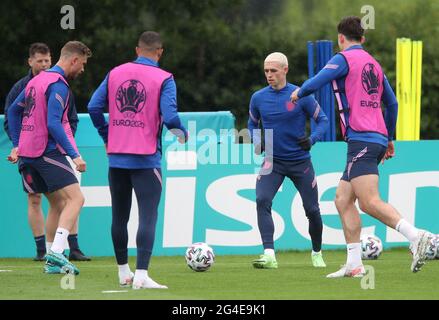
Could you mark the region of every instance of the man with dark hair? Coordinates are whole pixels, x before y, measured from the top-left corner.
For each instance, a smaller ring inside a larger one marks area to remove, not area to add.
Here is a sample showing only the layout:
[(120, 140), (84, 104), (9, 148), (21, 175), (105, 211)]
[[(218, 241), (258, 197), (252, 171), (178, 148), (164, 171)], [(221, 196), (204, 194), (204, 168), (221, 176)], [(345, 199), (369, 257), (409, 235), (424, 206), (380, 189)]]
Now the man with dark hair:
[[(136, 50), (138, 58), (134, 61), (120, 65), (111, 70), (93, 95), (88, 106), (90, 116), (105, 144), (109, 162), (109, 183), (112, 201), (112, 225), (111, 230), (114, 249), (118, 267), (119, 285), (128, 286), (132, 284), (132, 288), (166, 289), (167, 287), (156, 282), (147, 274), (155, 236), (155, 231), (162, 188), (161, 165), (161, 131), (163, 123), (177, 135), (180, 143), (187, 141), (187, 133), (181, 122), (177, 111), (176, 86), (172, 74), (160, 69), (158, 63), (163, 53), (162, 42), (158, 33), (147, 31), (140, 36)], [(137, 250), (137, 261), (135, 274), (132, 273), (128, 263), (128, 238), (127, 225), (130, 215), (133, 188), (138, 202), (139, 220), (136, 240)], [(104, 119), (104, 111), (107, 106), (109, 111), (109, 123)]]
[(143, 50), (150, 51), (152, 51), (163, 48), (162, 43), (160, 36), (157, 32), (151, 31), (144, 31), (146, 32), (142, 33), (140, 37), (139, 36), (138, 47)]
[(29, 81), (25, 88), (9, 108), (8, 112), (9, 120), (9, 131), (14, 146), (8, 158), (10, 162), (15, 163), (20, 159), (20, 171), (22, 175), (24, 190), (28, 193), (44, 193), (49, 202), (51, 210), (59, 211), (58, 220), (54, 223), (57, 227), (52, 244), (46, 255), (46, 265), (44, 269), (46, 273), (59, 273), (66, 272), (78, 274), (79, 270), (62, 254), (69, 235), (78, 219), (79, 214), (84, 202), (84, 198), (74, 171), (65, 157), (66, 153), (71, 159), (79, 172), (85, 172), (86, 164), (82, 159), (76, 146), (71, 128), (67, 118), (69, 106), (69, 87), (67, 80), (74, 79), (84, 71), (84, 67), (92, 53), (85, 45), (79, 42), (69, 42), (63, 47), (58, 63), (50, 69), (41, 72)]
[[(316, 76), (308, 80), (291, 95), (292, 102), (308, 95), (331, 81), (339, 107), (341, 131), (348, 144), (347, 165), (337, 189), (335, 203), (341, 219), (347, 246), (347, 262), (339, 271), (329, 274), (328, 278), (349, 277), (362, 277), (365, 272), (361, 259), (361, 246), (360, 241), (361, 219), (355, 202), (358, 198), (360, 209), (401, 233), (408, 239), (413, 257), (411, 268), (412, 272), (418, 272), (425, 262), (427, 250), (433, 235), (427, 231), (418, 229), (403, 218), (395, 208), (380, 198), (378, 187), (378, 164), (393, 157), (396, 153), (392, 142), (396, 125), (398, 104), (393, 91), (379, 63), (361, 47), (365, 40), (360, 17), (346, 17), (338, 24), (338, 44), (342, 51), (335, 55)], [(381, 101), (387, 109), (384, 117), (381, 108)]]
[[(7, 110), (12, 103), (26, 86), (30, 80), (44, 70), (48, 69), (51, 65), (51, 55), (49, 47), (43, 43), (34, 43), (30, 45), (28, 63), (30, 67), (29, 73), (14, 85), (7, 96), (5, 106), (4, 128), (9, 138), (11, 139), (8, 129), (8, 125)], [(34, 261), (44, 261), (45, 254), (53, 239), (49, 239), (47, 243), (44, 228), (44, 217), (41, 207), (42, 197), (40, 193), (28, 193), (28, 219), (35, 240), (37, 251)], [(77, 222), (68, 238), (70, 251), (69, 260), (86, 261), (92, 260), (83, 254), (79, 248), (78, 241), (78, 224)], [(74, 136), (76, 132), (77, 124), (79, 121), (72, 91), (69, 88), (70, 106), (67, 117)], [(55, 230), (51, 230), (51, 226), (57, 226), (51, 221), (56, 218), (57, 213), (53, 214), (49, 211), (47, 219), (47, 232), (50, 236), (54, 235)]]

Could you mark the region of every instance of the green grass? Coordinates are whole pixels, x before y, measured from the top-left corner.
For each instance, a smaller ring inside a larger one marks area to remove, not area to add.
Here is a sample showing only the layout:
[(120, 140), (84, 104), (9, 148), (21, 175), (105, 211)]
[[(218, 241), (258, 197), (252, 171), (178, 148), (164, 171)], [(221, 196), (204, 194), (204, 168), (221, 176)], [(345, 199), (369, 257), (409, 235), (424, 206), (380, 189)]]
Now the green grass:
[[(13, 270), (9, 272), (0, 272), (0, 299), (146, 299), (187, 300), (225, 299), (229, 300), (242, 299), (286, 300), (297, 299), (439, 299), (439, 260), (431, 261), (416, 275), (410, 271), (411, 258), (406, 249), (395, 249), (385, 251), (378, 261), (365, 261), (365, 265), (373, 266), (375, 271), (375, 289), (361, 289), (361, 279), (346, 278), (338, 279), (325, 279), (326, 274), (336, 271), (345, 260), (345, 251), (326, 251), (324, 255), (328, 268), (315, 269), (311, 265), (309, 252), (281, 252), (277, 254), (279, 269), (273, 270), (262, 270), (252, 268), (250, 261), (256, 256), (217, 256), (214, 266), (207, 272), (195, 273), (185, 265), (183, 257), (153, 257), (149, 273), (155, 280), (168, 286), (169, 290), (141, 290), (135, 291), (129, 288), (125, 289), (118, 286), (117, 271), (114, 257), (94, 258), (92, 262), (76, 263), (82, 272), (75, 279), (75, 290), (63, 290), (60, 286), (61, 275), (47, 275), (42, 273), (43, 263), (30, 261), (30, 259), (0, 259), (0, 270)], [(110, 293), (101, 293), (108, 290), (127, 290), (128, 292)], [(135, 259), (130, 259), (130, 266), (135, 266)]]

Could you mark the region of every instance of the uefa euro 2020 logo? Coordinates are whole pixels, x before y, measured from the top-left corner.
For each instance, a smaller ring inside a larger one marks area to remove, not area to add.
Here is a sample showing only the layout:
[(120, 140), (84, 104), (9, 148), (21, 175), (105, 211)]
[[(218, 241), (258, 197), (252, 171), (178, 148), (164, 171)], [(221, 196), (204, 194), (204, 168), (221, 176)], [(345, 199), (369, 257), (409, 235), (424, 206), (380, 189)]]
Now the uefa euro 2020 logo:
[(26, 123), (31, 116), (35, 108), (36, 92), (35, 88), (33, 87), (32, 86), (29, 90), (28, 94), (25, 97), (25, 105), (23, 115), (23, 123)]
[(372, 100), (374, 100), (378, 99), (378, 89), (380, 85), (379, 76), (379, 74), (375, 67), (375, 65), (371, 63), (367, 63), (363, 68), (362, 73), (362, 85), (364, 90), (371, 96)]
[(123, 114), (125, 118), (133, 119), (136, 114), (140, 112), (143, 108), (145, 104), (146, 100), (146, 92), (145, 88), (141, 82), (137, 80), (127, 80), (119, 86), (116, 95), (116, 105), (119, 111)]

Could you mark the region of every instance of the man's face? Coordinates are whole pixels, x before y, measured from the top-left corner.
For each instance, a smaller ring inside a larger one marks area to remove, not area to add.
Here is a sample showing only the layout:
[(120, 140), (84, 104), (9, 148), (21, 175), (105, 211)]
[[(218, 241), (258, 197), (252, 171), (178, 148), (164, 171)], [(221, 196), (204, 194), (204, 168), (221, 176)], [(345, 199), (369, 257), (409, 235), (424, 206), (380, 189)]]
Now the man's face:
[(79, 75), (83, 73), (85, 69), (85, 65), (87, 64), (87, 59), (89, 59), (85, 56), (75, 55), (72, 57), (71, 64), (71, 68), (68, 77), (71, 79), (76, 79)]
[(51, 64), (51, 57), (50, 53), (44, 54), (36, 52), (33, 56), (28, 59), (28, 63), (32, 70), (32, 72), (34, 76), (38, 74), (42, 71), (47, 69), (50, 68)]
[(282, 65), (278, 62), (265, 62), (264, 65), (264, 71), (268, 84), (273, 87), (276, 88), (280, 85), (286, 82), (286, 75), (288, 71), (288, 67)]

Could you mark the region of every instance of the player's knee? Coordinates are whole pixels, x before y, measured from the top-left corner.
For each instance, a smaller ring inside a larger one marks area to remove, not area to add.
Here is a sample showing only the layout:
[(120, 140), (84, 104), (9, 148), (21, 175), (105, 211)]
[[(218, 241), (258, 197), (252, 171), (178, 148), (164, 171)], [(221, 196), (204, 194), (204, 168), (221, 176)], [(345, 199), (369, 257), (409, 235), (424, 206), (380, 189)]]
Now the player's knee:
[(338, 211), (341, 212), (347, 207), (350, 205), (350, 199), (344, 195), (340, 193), (337, 193), (335, 199), (335, 204)]
[(83, 206), (85, 202), (85, 198), (83, 194), (81, 193), (83, 192), (79, 192), (78, 196), (77, 194), (77, 198), (76, 200), (79, 206), (81, 207)]
[(257, 207), (262, 208), (267, 208), (271, 207), (272, 203), (272, 199), (270, 197), (263, 195), (258, 195), (256, 199)]
[(40, 194), (29, 194), (28, 197), (28, 202), (29, 206), (35, 207), (38, 208), (41, 206), (42, 199), (42, 195)]
[(374, 204), (374, 203), (373, 199), (369, 199), (370, 198), (366, 199), (359, 199), (359, 206), (361, 211), (368, 213), (373, 212)]
[(372, 213), (376, 212), (380, 202), (382, 201), (378, 198), (369, 198), (367, 199), (359, 199), (359, 203), (360, 209), (364, 212), (368, 213)]
[(307, 208), (305, 208), (305, 212), (306, 216), (308, 219), (309, 220), (319, 219), (321, 215), (320, 216), (320, 211), (318, 205), (317, 207)]

